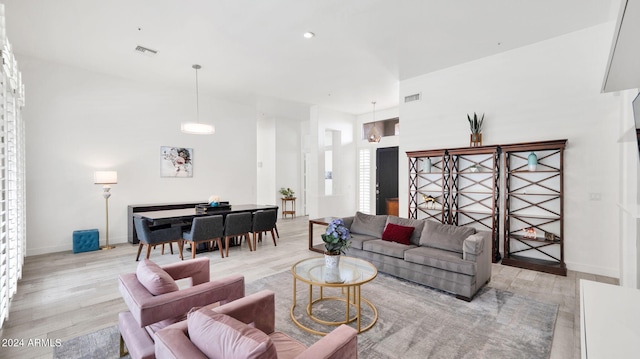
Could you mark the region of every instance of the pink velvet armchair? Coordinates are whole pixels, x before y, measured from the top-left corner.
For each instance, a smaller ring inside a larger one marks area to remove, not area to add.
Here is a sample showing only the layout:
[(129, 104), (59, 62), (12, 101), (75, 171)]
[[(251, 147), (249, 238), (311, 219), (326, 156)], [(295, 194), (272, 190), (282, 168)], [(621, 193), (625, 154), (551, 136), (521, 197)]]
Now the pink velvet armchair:
[[(155, 332), (169, 325), (185, 319), (186, 315), (192, 308), (210, 305), (224, 305), (244, 296), (244, 276), (236, 275), (217, 280), (210, 281), (209, 264), (209, 258), (204, 257), (175, 263), (161, 267), (145, 258), (139, 265), (135, 273), (128, 273), (119, 276), (119, 289), (129, 311), (119, 313), (120, 347), (120, 356), (126, 354), (125, 345), (133, 359), (150, 359), (155, 358), (154, 349)], [(184, 279), (188, 281), (189, 287), (180, 290), (174, 280)]]
[(220, 358), (231, 359), (235, 358), (324, 359), (334, 359), (357, 358), (357, 333), (355, 329), (345, 325), (340, 326), (307, 348), (301, 343), (283, 333), (275, 331), (275, 296), (272, 291), (265, 290), (218, 307), (208, 306), (188, 314), (188, 319), (163, 328), (156, 333), (155, 350), (157, 359), (171, 359), (184, 358), (197, 359)]

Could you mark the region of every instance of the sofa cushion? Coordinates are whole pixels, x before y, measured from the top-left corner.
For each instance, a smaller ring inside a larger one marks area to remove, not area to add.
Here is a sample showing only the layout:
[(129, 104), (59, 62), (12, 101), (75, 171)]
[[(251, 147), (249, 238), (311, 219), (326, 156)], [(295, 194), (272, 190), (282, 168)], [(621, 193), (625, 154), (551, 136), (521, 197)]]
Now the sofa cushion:
[(261, 331), (237, 320), (229, 316), (204, 309), (189, 314), (187, 320), (189, 337), (195, 346), (209, 358), (273, 358), (277, 358), (276, 348), (268, 335)]
[(353, 222), (350, 228), (350, 232), (357, 234), (363, 234), (378, 237), (376, 238), (381, 238), (381, 236), (385, 227), (388, 215), (370, 215), (359, 212), (356, 212)]
[(411, 236), (410, 240), (411, 244), (413, 244), (417, 246), (420, 245), (420, 239), (423, 229), (425, 222), (424, 220), (402, 218), (395, 216), (390, 215), (387, 220), (387, 224), (392, 223), (398, 225), (413, 227), (415, 228)]
[(358, 234), (351, 233), (351, 240), (350, 238), (351, 243), (350, 248), (353, 248), (362, 250), (363, 248), (363, 243), (370, 240), (380, 239), (380, 237)]
[(406, 245), (395, 242), (384, 241), (380, 239), (373, 240), (367, 241), (363, 243), (363, 250), (395, 258), (404, 259), (404, 252), (409, 249), (416, 248), (416, 245)]
[(456, 273), (460, 273), (472, 276), (476, 274), (476, 266), (475, 262), (467, 261), (462, 259), (462, 255), (454, 252), (434, 248), (424, 247), (417, 247), (406, 251), (405, 252), (404, 261), (436, 268)]
[(476, 230), (471, 227), (457, 226), (439, 223), (431, 220), (426, 220), (419, 242), (420, 246), (424, 246), (456, 252), (462, 254), (463, 250), (463, 241), (469, 236), (475, 234)]
[(388, 222), (382, 235), (382, 240), (395, 242), (407, 245), (410, 245), (410, 239), (413, 232), (415, 228), (410, 226), (406, 226), (398, 225)]
[(175, 291), (179, 289), (174, 279), (165, 271), (155, 263), (147, 259), (143, 259), (137, 266), (136, 275), (138, 280), (149, 292), (155, 296)]

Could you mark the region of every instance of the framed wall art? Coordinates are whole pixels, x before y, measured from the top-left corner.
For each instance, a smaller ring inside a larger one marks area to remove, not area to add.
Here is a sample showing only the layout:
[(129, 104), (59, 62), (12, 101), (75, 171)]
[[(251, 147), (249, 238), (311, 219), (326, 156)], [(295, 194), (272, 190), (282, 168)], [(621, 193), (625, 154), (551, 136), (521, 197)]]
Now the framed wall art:
[(185, 148), (166, 146), (161, 146), (161, 152), (160, 156), (161, 162), (161, 177), (193, 177), (193, 148)]

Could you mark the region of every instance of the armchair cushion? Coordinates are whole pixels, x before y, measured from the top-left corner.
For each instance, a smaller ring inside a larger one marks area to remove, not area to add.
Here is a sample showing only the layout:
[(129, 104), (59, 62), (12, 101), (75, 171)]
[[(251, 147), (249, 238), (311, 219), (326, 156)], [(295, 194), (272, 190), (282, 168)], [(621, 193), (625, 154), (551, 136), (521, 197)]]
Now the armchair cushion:
[(179, 287), (173, 278), (157, 264), (147, 259), (143, 259), (143, 261), (139, 262), (136, 273), (138, 280), (149, 292), (155, 296), (172, 292), (178, 291)]
[(250, 359), (254, 358), (277, 359), (277, 353), (274, 344), (266, 333), (249, 326), (229, 316), (205, 309), (190, 313), (187, 319), (189, 337), (196, 347), (209, 358)]

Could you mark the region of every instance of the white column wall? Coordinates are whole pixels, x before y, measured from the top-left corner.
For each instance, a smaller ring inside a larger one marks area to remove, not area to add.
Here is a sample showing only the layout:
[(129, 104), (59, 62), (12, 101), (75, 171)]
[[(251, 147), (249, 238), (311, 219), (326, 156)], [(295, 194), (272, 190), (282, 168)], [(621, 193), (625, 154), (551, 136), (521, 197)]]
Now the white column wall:
[(279, 198), (276, 191), (276, 165), (277, 161), (276, 150), (276, 118), (262, 114), (258, 116), (257, 127), (257, 140), (256, 138), (257, 149), (257, 204), (274, 204), (279, 205)]
[(618, 124), (619, 144), (619, 151), (618, 162), (620, 167), (619, 176), (619, 187), (618, 195), (620, 223), (621, 230), (619, 239), (620, 243), (620, 284), (625, 287), (640, 288), (640, 277), (638, 273), (640, 269), (638, 262), (640, 258), (638, 254), (640, 239), (639, 223), (640, 213), (638, 184), (640, 165), (638, 154), (638, 143), (636, 137), (636, 126), (632, 106), (632, 102), (638, 91), (624, 91), (620, 96), (622, 100)]
[[(354, 136), (355, 116), (317, 106), (311, 106), (310, 113), (309, 139), (315, 144), (311, 146), (305, 146), (311, 154), (311, 164), (309, 174), (311, 178), (307, 202), (308, 206), (308, 211), (310, 218), (315, 218), (327, 216), (335, 216), (339, 217), (353, 215), (357, 207), (357, 170), (356, 147)], [(333, 186), (334, 194), (329, 196), (324, 194), (324, 164), (325, 130), (335, 130), (340, 132), (340, 140), (335, 145), (333, 159)]]
[[(27, 91), (27, 104), (25, 108), (27, 165), (27, 254), (31, 255), (72, 249), (72, 231), (79, 229), (99, 228), (103, 242), (105, 222), (104, 203), (101, 185), (93, 185), (93, 171), (106, 169), (118, 171), (118, 184), (112, 185), (110, 204), (110, 243), (121, 243), (127, 241), (127, 205), (134, 204), (193, 201), (205, 202), (212, 193), (232, 203), (255, 203), (256, 196), (256, 108), (215, 99), (205, 93), (200, 92), (200, 121), (213, 121), (217, 132), (211, 136), (186, 135), (180, 132), (180, 121), (195, 119), (194, 89), (155, 86), (60, 65), (24, 56), (19, 56)], [(160, 178), (160, 149), (163, 145), (193, 148), (194, 174), (193, 178)]]
[[(619, 259), (620, 247), (618, 239), (619, 230), (617, 200), (618, 172), (618, 123), (621, 97), (610, 94), (601, 94), (600, 90), (613, 33), (613, 23), (608, 23), (404, 81), (400, 85), (400, 98), (416, 93), (422, 93), (422, 100), (400, 105), (401, 132), (400, 139), (400, 154), (412, 150), (463, 147), (469, 146), (469, 131), (466, 114), (476, 112), (486, 114), (483, 135), (483, 145), (502, 144), (568, 138), (568, 143), (565, 154), (564, 218), (565, 228), (565, 260), (569, 269), (616, 277), (620, 276)], [(407, 161), (400, 161), (400, 193), (408, 193)], [(408, 201), (406, 196), (400, 196), (400, 208), (406, 208)], [(601, 200), (590, 200), (590, 194), (600, 194)]]
[(301, 179), (302, 175), (301, 160), (301, 149), (300, 120), (283, 118), (278, 118), (276, 124), (276, 156), (277, 160), (276, 167), (276, 184), (274, 194), (277, 198), (277, 205), (281, 207), (281, 196), (278, 191), (281, 187), (290, 188), (295, 192), (296, 202), (296, 216), (303, 215), (303, 211)]

